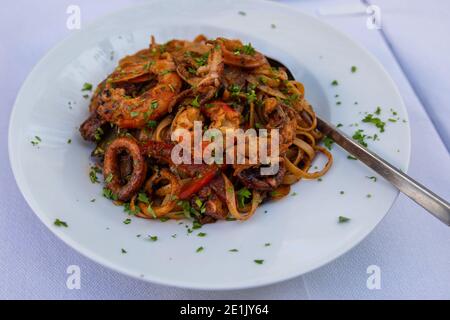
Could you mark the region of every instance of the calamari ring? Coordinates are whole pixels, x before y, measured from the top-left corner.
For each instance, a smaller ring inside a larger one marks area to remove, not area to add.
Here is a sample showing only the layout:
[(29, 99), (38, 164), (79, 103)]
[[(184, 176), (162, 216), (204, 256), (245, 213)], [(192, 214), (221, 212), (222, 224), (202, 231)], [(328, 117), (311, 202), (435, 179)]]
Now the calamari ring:
[[(129, 200), (141, 187), (145, 180), (147, 170), (147, 166), (144, 157), (141, 153), (138, 143), (133, 138), (127, 137), (119, 137), (110, 144), (105, 153), (103, 169), (105, 180), (107, 183), (107, 187), (111, 190), (113, 194), (117, 195), (118, 200), (125, 201)], [(133, 168), (131, 176), (126, 184), (121, 184), (120, 170), (119, 165), (119, 156), (122, 151), (126, 151), (131, 156), (133, 163)]]

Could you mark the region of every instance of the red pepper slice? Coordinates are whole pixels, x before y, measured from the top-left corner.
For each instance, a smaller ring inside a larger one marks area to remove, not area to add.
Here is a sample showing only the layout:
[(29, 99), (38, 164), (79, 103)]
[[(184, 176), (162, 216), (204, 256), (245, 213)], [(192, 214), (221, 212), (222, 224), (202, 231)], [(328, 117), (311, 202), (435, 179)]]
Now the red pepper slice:
[(219, 167), (215, 167), (205, 171), (201, 176), (201, 177), (195, 179), (190, 183), (186, 185), (183, 186), (178, 196), (179, 199), (184, 200), (189, 198), (194, 194), (201, 190), (202, 188), (208, 184), (209, 184), (219, 171)]

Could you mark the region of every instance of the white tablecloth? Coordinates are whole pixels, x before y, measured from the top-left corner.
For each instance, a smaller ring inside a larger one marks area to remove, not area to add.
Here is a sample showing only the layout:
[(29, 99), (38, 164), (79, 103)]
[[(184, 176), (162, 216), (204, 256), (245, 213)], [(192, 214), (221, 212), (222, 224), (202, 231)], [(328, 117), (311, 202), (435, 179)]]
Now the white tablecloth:
[[(20, 86), (33, 66), (49, 49), (70, 32), (65, 26), (67, 5), (77, 4), (81, 7), (83, 23), (87, 23), (97, 17), (131, 4), (145, 2), (136, 0), (89, 1), (55, 0), (35, 1), (15, 0), (3, 4), (0, 14), (0, 71), (0, 90), (3, 114), (0, 121), (0, 298), (7, 299), (17, 298), (120, 299), (132, 298), (139, 299), (246, 299), (325, 299), (450, 298), (450, 230), (404, 196), (400, 196), (386, 217), (374, 231), (354, 249), (328, 265), (301, 277), (275, 285), (255, 289), (223, 292), (197, 291), (165, 287), (135, 280), (109, 270), (81, 256), (50, 233), (27, 206), (16, 185), (9, 165), (7, 149), (7, 131), (9, 114)], [(443, 1), (427, 2), (428, 10), (422, 11), (420, 6), (406, 6), (406, 1), (379, 1), (382, 12), (383, 32), (366, 29), (365, 15), (318, 16), (323, 20), (346, 33), (373, 53), (387, 69), (397, 84), (408, 108), (412, 130), (412, 155), (409, 173), (446, 198), (450, 199), (450, 158), (443, 142), (447, 129), (439, 127), (440, 137), (436, 128), (439, 124), (432, 112), (449, 120), (450, 110), (443, 108), (431, 109), (449, 97), (449, 79), (440, 71), (440, 80), (446, 80), (447, 92), (437, 91), (435, 73), (424, 78), (422, 66), (432, 71), (448, 68), (448, 55), (425, 51), (417, 52), (425, 43), (413, 37), (420, 25), (411, 24), (414, 30), (397, 30), (402, 26), (398, 19), (408, 20), (419, 17), (429, 24), (428, 31), (445, 42), (444, 24), (450, 30), (448, 21), (432, 27), (436, 17), (446, 17), (440, 9), (429, 9), (438, 6), (450, 7)], [(279, 1), (298, 9), (317, 15), (317, 8), (328, 8), (341, 4), (362, 4), (357, 0), (332, 1), (328, 0)], [(80, 265), (82, 274), (81, 290), (68, 290), (66, 286), (66, 268), (70, 265)], [(366, 285), (367, 275), (366, 270), (369, 265), (378, 265), (381, 270), (381, 290), (369, 290)], [(418, 67), (415, 62), (425, 59), (426, 63)], [(419, 100), (410, 83), (416, 88), (423, 104)], [(394, 57), (386, 39), (395, 51)], [(388, 8), (384, 17), (384, 4)]]

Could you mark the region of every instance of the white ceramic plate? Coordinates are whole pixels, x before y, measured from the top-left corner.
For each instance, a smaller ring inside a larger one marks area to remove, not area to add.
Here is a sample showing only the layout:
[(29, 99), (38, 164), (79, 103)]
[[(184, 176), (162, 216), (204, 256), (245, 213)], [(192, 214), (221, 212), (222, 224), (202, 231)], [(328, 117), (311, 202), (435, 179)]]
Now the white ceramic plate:
[[(205, 289), (232, 289), (260, 286), (295, 277), (325, 264), (349, 250), (370, 233), (388, 211), (399, 193), (381, 178), (376, 182), (366, 177), (375, 175), (357, 161), (349, 160), (346, 153), (334, 146), (334, 165), (322, 181), (303, 181), (292, 187), (296, 195), (260, 207), (253, 218), (245, 222), (221, 222), (202, 227), (207, 237), (197, 237), (198, 229), (189, 235), (186, 227), (174, 221), (156, 223), (134, 217), (128, 226), (122, 222), (128, 217), (123, 211), (101, 196), (102, 185), (90, 183), (88, 176), (92, 146), (80, 138), (77, 128), (88, 114), (88, 101), (82, 97), (81, 87), (86, 82), (96, 84), (112, 71), (119, 57), (147, 47), (151, 33), (161, 42), (174, 38), (191, 39), (199, 33), (212, 37), (219, 36), (242, 38), (264, 53), (284, 62), (305, 85), (307, 97), (320, 115), (334, 123), (342, 123), (344, 131), (351, 134), (360, 127), (368, 136), (378, 132), (379, 141), (368, 140), (369, 147), (404, 170), (409, 166), (410, 136), (406, 110), (392, 80), (372, 56), (341, 33), (314, 18), (281, 5), (260, 1), (194, 1), (161, 1), (150, 1), (146, 6), (130, 8), (108, 16), (77, 32), (48, 53), (34, 69), (21, 89), (11, 116), (9, 136), (10, 161), (19, 187), (29, 205), (48, 228), (69, 245), (95, 261), (125, 274), (153, 282), (174, 286)], [(381, 119), (398, 118), (397, 122), (387, 122), (385, 132), (381, 134), (373, 125), (360, 122), (366, 112), (372, 113), (378, 105), (382, 107)], [(55, 227), (52, 222), (57, 218), (67, 222), (68, 228)], [(339, 215), (351, 217), (350, 223), (338, 224)], [(38, 135), (42, 141), (35, 147), (30, 142)], [(146, 239), (146, 235), (158, 236), (156, 243)], [(195, 253), (199, 246), (205, 247), (201, 253)], [(351, 66), (357, 66), (357, 72), (351, 73)], [(332, 80), (337, 80), (339, 85), (331, 86)], [(254, 263), (258, 259), (264, 260), (263, 264)], [(391, 108), (398, 114), (392, 115)]]

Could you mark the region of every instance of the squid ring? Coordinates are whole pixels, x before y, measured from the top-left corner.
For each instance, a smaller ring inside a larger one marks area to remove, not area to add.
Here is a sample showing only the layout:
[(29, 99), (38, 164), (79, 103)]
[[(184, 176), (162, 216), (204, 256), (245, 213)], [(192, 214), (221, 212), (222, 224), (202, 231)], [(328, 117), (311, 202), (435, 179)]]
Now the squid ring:
[[(138, 143), (134, 139), (127, 137), (119, 137), (110, 144), (105, 153), (103, 170), (105, 179), (108, 188), (117, 196), (118, 200), (125, 201), (129, 200), (141, 187), (145, 181), (147, 170), (147, 166), (144, 157), (141, 153)], [(121, 180), (119, 164), (119, 154), (124, 151), (126, 152), (131, 156), (133, 163), (133, 169), (131, 176), (126, 184), (122, 184)]]

